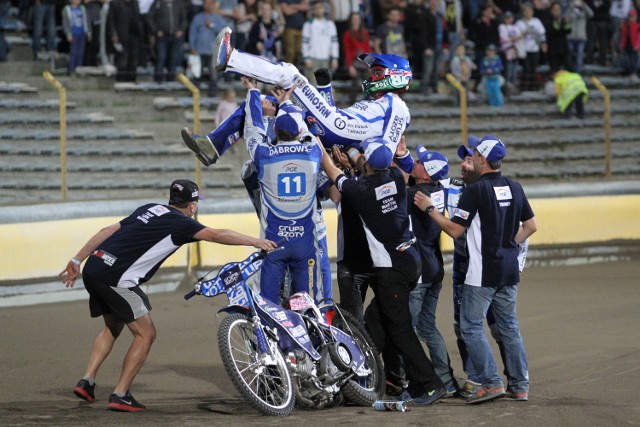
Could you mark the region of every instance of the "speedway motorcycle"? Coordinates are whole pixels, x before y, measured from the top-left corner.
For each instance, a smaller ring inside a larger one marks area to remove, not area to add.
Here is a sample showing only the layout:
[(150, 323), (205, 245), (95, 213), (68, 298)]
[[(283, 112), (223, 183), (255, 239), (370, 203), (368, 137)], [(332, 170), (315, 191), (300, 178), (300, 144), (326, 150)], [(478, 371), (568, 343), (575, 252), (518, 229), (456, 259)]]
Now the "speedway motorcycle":
[(367, 331), (348, 313), (331, 304), (319, 308), (306, 292), (296, 293), (288, 298), (280, 305), (263, 298), (248, 285), (247, 279), (258, 272), (267, 253), (260, 251), (252, 254), (243, 261), (228, 263), (210, 280), (199, 279), (192, 290), (184, 298), (189, 299), (196, 295), (211, 297), (226, 294), (230, 303), (218, 312), (227, 313), (218, 328), (218, 345), (225, 370), (238, 392), (257, 410), (267, 415), (289, 415), (295, 406), (311, 408), (332, 407), (346, 402), (360, 406), (370, 406), (384, 393), (385, 379), (382, 362)]

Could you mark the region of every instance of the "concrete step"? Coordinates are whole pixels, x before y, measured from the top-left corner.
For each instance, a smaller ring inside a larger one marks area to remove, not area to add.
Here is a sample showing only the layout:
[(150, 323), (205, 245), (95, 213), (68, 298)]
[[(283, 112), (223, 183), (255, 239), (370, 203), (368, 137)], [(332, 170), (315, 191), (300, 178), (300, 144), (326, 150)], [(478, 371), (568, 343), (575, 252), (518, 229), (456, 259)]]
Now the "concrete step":
[[(68, 129), (67, 134), (67, 140), (110, 139), (108, 140), (121, 139), (138, 139), (153, 138), (153, 133), (135, 129), (131, 130), (121, 129)], [(18, 129), (4, 128), (0, 130), (0, 140), (59, 140), (60, 136), (58, 129)]]
[[(17, 112), (0, 112), (0, 125), (5, 126), (52, 126), (57, 127), (60, 122), (60, 118), (59, 114), (49, 113)], [(114, 122), (114, 118), (100, 113), (70, 113), (66, 115), (66, 121), (67, 125), (87, 125), (110, 124)]]
[[(26, 99), (22, 98), (18, 99), (14, 98), (4, 98), (0, 100), (0, 110), (20, 111), (25, 110), (59, 110), (59, 99), (42, 99), (32, 98)], [(76, 109), (76, 103), (74, 102), (66, 102), (66, 109)]]

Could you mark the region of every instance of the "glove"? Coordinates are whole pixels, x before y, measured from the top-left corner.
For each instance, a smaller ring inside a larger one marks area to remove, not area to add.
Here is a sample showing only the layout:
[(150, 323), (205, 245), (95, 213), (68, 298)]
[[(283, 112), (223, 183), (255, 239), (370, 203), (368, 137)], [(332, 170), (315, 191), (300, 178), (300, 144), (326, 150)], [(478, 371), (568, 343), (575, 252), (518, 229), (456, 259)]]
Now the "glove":
[(325, 68), (319, 68), (321, 69), (316, 69), (314, 72), (314, 76), (316, 80), (318, 86), (326, 86), (330, 84), (331, 82), (331, 73), (329, 69)]

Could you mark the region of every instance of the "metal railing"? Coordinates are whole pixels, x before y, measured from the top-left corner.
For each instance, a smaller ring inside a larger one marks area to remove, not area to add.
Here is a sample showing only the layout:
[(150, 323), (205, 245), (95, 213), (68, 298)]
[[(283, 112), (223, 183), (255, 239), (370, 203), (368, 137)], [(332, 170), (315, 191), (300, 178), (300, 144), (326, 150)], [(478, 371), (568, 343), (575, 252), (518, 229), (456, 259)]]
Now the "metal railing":
[(604, 175), (606, 179), (612, 179), (611, 158), (611, 107), (610, 92), (600, 81), (597, 77), (593, 76), (592, 81), (598, 90), (603, 94), (604, 100), (604, 110), (603, 114), (604, 124), (604, 139), (605, 147), (604, 145), (605, 163), (605, 170)]
[[(193, 130), (196, 134), (200, 133), (200, 91), (182, 72), (177, 75), (178, 80), (188, 88), (192, 95), (193, 121)], [(201, 253), (200, 242), (198, 242), (192, 247), (196, 248), (191, 252), (189, 250), (187, 264), (189, 269), (194, 268), (199, 268), (201, 265)], [(202, 189), (202, 171), (200, 162), (196, 157), (195, 162), (195, 181), (199, 188)], [(197, 210), (194, 218), (197, 220)]]
[(66, 88), (48, 71), (44, 71), (43, 76), (52, 86), (58, 90), (59, 94), (59, 109), (60, 131), (60, 156), (61, 178), (61, 196), (62, 200), (67, 200), (68, 187), (67, 182), (67, 154), (66, 149), (67, 131), (66, 108)]
[(447, 73), (446, 78), (454, 87), (458, 91), (459, 95), (460, 103), (460, 118), (461, 132), (462, 144), (466, 146), (467, 144), (468, 129), (467, 106), (467, 93), (466, 89), (451, 73)]

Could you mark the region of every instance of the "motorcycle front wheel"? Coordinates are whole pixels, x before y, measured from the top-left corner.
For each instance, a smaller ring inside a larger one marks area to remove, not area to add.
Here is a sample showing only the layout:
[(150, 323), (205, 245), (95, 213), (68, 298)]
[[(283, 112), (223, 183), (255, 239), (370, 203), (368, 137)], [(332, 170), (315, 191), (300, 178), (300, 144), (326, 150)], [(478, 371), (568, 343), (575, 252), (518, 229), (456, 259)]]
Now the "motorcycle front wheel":
[(342, 391), (346, 399), (353, 404), (360, 406), (370, 406), (384, 395), (386, 380), (382, 361), (379, 353), (374, 346), (373, 341), (366, 329), (357, 322), (356, 318), (344, 310), (340, 312), (344, 316), (344, 320), (337, 314), (333, 320), (333, 325), (347, 333), (352, 332), (351, 335), (358, 344), (365, 355), (365, 367), (369, 369), (370, 373), (366, 376), (360, 377), (355, 377), (342, 386)]
[(243, 314), (230, 314), (221, 322), (218, 332), (218, 344), (223, 364), (227, 373), (235, 387), (250, 403), (254, 408), (266, 415), (286, 416), (292, 412), (295, 404), (295, 398), (291, 378), (282, 353), (276, 348), (274, 358), (264, 358), (259, 352), (255, 326)]

